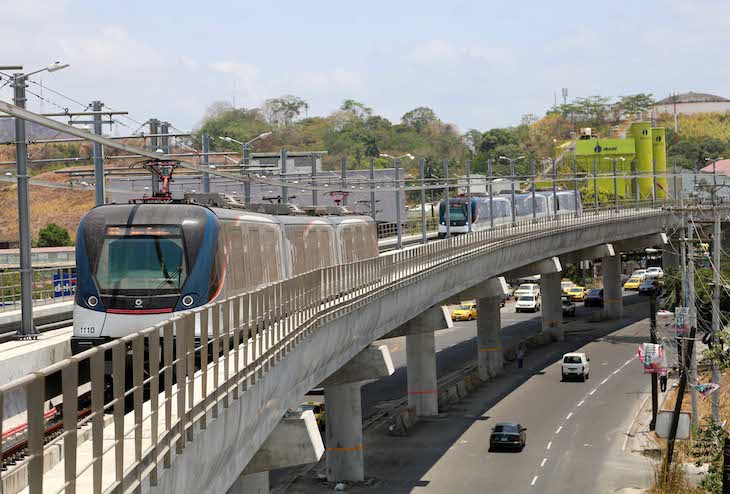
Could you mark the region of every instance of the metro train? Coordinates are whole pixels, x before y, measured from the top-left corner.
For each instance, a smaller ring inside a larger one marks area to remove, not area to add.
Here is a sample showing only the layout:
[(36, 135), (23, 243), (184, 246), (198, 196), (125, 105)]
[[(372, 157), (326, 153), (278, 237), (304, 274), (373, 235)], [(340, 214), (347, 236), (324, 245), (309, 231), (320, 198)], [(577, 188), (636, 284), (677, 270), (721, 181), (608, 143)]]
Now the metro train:
[(271, 215), (241, 208), (213, 207), (188, 202), (160, 204), (120, 204), (95, 207), (83, 217), (78, 228), (76, 248), (77, 278), (74, 312), (74, 333), (71, 342), (75, 353), (146, 328), (170, 318), (181, 312), (314, 269), (379, 256), (376, 222), (370, 217), (344, 213), (342, 209), (331, 207), (307, 212), (291, 205), (270, 205)]
[[(491, 201), (489, 195), (475, 195), (470, 198), (472, 203), (468, 204), (468, 199), (463, 195), (449, 199), (450, 234), (461, 234), (469, 232), (467, 207), (471, 207), (472, 232), (490, 228), (491, 224), (498, 225), (511, 222), (512, 218), (512, 194), (493, 195)], [(582, 211), (581, 196), (573, 191), (556, 191), (555, 195), (552, 191), (535, 191), (535, 205), (534, 209), (536, 217), (542, 217), (554, 214), (563, 214), (574, 213)], [(518, 222), (533, 216), (533, 193), (515, 193), (515, 217)], [(446, 234), (446, 201), (441, 201), (439, 208), (439, 237), (444, 238)], [(492, 214), (490, 210), (490, 203), (494, 210)]]

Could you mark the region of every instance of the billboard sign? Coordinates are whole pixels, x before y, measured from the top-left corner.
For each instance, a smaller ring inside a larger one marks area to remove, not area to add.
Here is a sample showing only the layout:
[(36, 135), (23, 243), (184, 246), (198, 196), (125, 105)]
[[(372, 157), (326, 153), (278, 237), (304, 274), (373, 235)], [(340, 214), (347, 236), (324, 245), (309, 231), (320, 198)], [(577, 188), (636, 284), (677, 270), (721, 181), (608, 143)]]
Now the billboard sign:
[(71, 296), (75, 294), (76, 280), (76, 273), (70, 274), (64, 271), (63, 277), (58, 273), (53, 275), (53, 294), (54, 298), (58, 298), (66, 296)]

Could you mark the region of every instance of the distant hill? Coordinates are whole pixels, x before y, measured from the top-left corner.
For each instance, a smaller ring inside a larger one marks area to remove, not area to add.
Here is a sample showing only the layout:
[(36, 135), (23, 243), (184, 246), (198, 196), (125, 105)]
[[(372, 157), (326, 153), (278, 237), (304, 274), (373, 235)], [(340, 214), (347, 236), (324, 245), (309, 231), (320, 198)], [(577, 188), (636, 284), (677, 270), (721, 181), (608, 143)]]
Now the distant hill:
[[(34, 123), (26, 122), (26, 133), (28, 140), (51, 139), (56, 137), (57, 131), (38, 125)], [(15, 135), (15, 126), (14, 119), (10, 118), (0, 118), (0, 142), (5, 142), (14, 141)], [(66, 134), (60, 134), (57, 138), (67, 137), (71, 137)]]

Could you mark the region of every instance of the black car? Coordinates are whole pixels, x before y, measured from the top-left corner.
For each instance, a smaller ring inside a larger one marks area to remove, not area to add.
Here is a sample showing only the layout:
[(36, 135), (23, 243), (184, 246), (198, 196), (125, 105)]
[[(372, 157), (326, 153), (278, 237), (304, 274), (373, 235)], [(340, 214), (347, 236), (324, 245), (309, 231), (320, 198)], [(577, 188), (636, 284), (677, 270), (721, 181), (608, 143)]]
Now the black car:
[(562, 311), (564, 316), (569, 316), (574, 317), (576, 310), (576, 305), (567, 297), (562, 297)]
[(584, 306), (588, 307), (589, 306), (602, 307), (604, 304), (604, 289), (591, 289), (584, 298)]
[(526, 428), (522, 427), (519, 423), (513, 422), (501, 422), (496, 424), (491, 433), (490, 438), (490, 451), (501, 449), (511, 449), (520, 451), (526, 446)]
[(656, 295), (660, 295), (661, 291), (661, 285), (659, 281), (655, 278), (648, 278), (643, 281), (639, 287), (639, 295), (649, 295), (653, 291), (655, 291)]

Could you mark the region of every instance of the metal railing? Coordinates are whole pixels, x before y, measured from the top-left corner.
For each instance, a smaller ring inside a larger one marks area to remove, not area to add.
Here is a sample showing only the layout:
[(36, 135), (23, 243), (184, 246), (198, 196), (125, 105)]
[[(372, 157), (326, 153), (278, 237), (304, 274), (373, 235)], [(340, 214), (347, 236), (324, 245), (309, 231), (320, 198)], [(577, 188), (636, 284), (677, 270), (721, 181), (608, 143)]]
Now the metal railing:
[[(400, 289), (464, 261), (513, 245), (568, 231), (635, 218), (656, 217), (659, 228), (673, 215), (661, 208), (640, 206), (631, 208), (610, 208), (584, 212), (581, 216), (565, 215), (543, 217), (421, 245), (388, 255), (312, 271), (192, 310), (162, 323), (92, 349), (0, 387), (0, 409), (7, 393), (22, 391), (27, 397), (27, 418), (28, 455), (17, 466), (28, 465), (29, 493), (125, 491), (147, 478), (153, 487), (158, 483), (158, 469), (171, 467), (173, 450), (179, 455), (193, 438), (193, 427), (203, 429), (234, 401), (245, 397), (247, 390), (320, 326)], [(44, 445), (46, 379), (60, 372), (63, 395), (63, 432)], [(65, 483), (52, 486), (45, 485), (43, 459), (44, 449), (63, 444)], [(91, 381), (91, 408), (80, 411), (77, 405), (82, 368), (88, 367)], [(89, 449), (77, 454), (78, 427), (91, 423), (92, 440), (78, 447)], [(105, 358), (110, 358), (113, 382), (111, 396), (104, 400)], [(104, 434), (104, 413), (114, 414), (110, 433)], [(113, 474), (103, 474), (106, 462), (113, 462)], [(131, 374), (131, 387), (125, 389), (125, 378)], [(151, 390), (148, 401), (144, 400), (145, 390)], [(208, 334), (207, 342), (200, 343), (203, 334)], [(145, 355), (161, 356), (146, 361)], [(80, 458), (91, 458), (81, 465)]]
[[(421, 219), (410, 219), (402, 222), (402, 235), (414, 235), (422, 233), (422, 224)], [(378, 239), (384, 239), (394, 237), (397, 235), (397, 223), (393, 222), (386, 223), (378, 223)], [(434, 232), (438, 231), (438, 218), (432, 218), (428, 217), (426, 223), (426, 232)]]
[[(61, 302), (69, 300), (73, 300), (75, 288), (76, 272), (75, 266), (71, 267), (64, 267), (37, 269), (33, 269), (33, 288), (32, 293), (34, 306)], [(15, 271), (0, 272), (0, 312), (19, 310), (21, 306), (20, 285), (20, 273)]]

